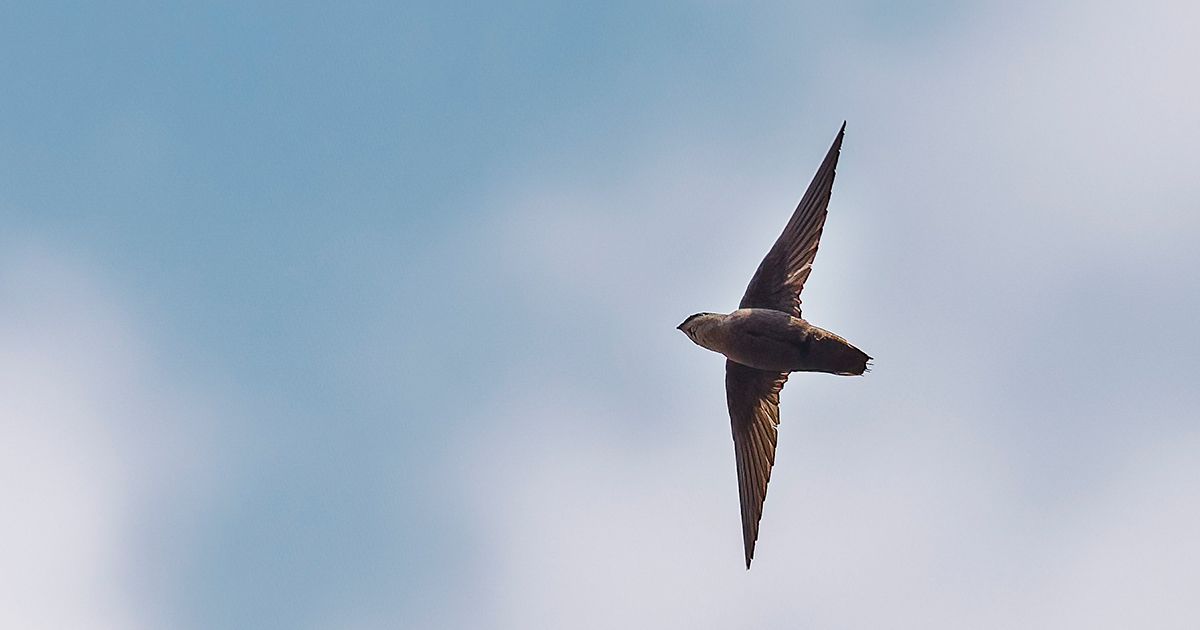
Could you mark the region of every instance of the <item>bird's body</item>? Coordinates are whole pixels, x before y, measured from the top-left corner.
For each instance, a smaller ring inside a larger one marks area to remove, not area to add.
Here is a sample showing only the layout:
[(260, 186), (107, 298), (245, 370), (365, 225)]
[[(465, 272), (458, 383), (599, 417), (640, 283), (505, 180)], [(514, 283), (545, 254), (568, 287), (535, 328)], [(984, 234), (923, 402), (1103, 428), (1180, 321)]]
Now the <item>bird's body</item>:
[(822, 372), (840, 375), (863, 375), (871, 358), (837, 335), (808, 323), (801, 318), (799, 294), (810, 272), (824, 223), (845, 127), (845, 123), (784, 230), (757, 269), (737, 310), (729, 314), (699, 313), (687, 318), (678, 328), (698, 345), (725, 355), (727, 404), (731, 420), (737, 466), (746, 564), (749, 569), (758, 533), (759, 521), (774, 458), (779, 417), (779, 393), (791, 372)]
[(865, 371), (869, 357), (837, 335), (810, 324), (806, 321), (777, 310), (761, 308), (743, 308), (726, 315), (707, 313), (692, 317), (680, 326), (698, 345), (717, 352), (740, 364), (760, 370), (775, 372), (822, 372), (841, 375), (860, 375)]

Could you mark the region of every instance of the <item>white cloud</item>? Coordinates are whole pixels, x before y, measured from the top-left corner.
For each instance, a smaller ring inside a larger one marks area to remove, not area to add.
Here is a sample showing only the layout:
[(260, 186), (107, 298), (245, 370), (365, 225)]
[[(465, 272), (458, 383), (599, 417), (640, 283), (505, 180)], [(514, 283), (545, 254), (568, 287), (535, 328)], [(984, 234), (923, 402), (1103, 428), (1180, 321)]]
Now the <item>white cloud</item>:
[(146, 583), (162, 570), (141, 564), (157, 558), (142, 536), (155, 529), (145, 521), (178, 513), (183, 503), (196, 503), (205, 445), (191, 420), (198, 404), (165, 383), (155, 366), (152, 353), (110, 288), (99, 276), (45, 243), (12, 238), (5, 241), (6, 254), (0, 261), (0, 433), (0, 504), (0, 627), (36, 629), (123, 629), (161, 626), (159, 592), (147, 598), (147, 590), (169, 590), (165, 585)]

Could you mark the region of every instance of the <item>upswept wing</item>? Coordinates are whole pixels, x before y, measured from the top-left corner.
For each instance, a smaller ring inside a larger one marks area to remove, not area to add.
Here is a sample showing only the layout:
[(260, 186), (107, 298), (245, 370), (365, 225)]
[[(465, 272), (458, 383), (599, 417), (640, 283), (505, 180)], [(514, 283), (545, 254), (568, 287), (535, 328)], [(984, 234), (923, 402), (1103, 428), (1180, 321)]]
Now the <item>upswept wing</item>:
[(726, 371), (727, 404), (732, 423), (738, 476), (746, 565), (749, 570), (757, 537), (760, 517), (775, 454), (777, 430), (779, 419), (779, 394), (787, 378), (787, 374), (758, 370), (727, 360)]
[(799, 294), (810, 272), (824, 224), (845, 127), (845, 122), (784, 230), (762, 262), (748, 286), (739, 308), (765, 308), (786, 312), (795, 317), (801, 317)]

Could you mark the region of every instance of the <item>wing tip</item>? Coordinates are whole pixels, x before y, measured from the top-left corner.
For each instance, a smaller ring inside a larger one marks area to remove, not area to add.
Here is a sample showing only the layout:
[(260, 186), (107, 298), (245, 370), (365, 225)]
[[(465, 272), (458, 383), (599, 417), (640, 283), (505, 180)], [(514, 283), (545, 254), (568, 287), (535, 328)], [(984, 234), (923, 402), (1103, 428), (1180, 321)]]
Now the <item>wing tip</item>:
[(743, 515), (743, 536), (746, 565), (746, 569), (749, 570), (755, 549), (758, 535), (758, 526), (761, 519), (761, 510), (762, 504), (760, 501), (759, 506), (759, 511), (758, 516), (750, 515), (753, 520), (749, 520), (744, 512)]

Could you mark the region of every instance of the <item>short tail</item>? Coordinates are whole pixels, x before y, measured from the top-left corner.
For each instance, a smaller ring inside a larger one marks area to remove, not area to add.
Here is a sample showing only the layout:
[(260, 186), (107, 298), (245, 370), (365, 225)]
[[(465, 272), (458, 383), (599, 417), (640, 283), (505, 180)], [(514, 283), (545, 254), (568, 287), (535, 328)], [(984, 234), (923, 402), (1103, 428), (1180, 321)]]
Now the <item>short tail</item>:
[(830, 350), (828, 357), (830, 372), (840, 375), (861, 375), (869, 370), (872, 358), (857, 348), (839, 339), (840, 343)]
[(870, 370), (870, 362), (872, 358), (857, 348), (850, 346), (845, 365), (847, 369), (840, 374), (849, 375), (861, 375)]

